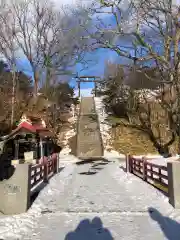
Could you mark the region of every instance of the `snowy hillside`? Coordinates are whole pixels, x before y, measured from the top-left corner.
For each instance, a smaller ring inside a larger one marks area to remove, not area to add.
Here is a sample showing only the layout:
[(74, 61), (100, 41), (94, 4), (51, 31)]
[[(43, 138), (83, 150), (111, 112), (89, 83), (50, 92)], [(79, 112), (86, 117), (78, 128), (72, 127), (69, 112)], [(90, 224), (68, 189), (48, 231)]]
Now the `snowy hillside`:
[(111, 142), (111, 137), (110, 133), (111, 125), (108, 123), (107, 118), (108, 116), (105, 110), (105, 107), (103, 103), (103, 97), (95, 97), (95, 103), (96, 111), (98, 115), (100, 125), (100, 129), (103, 142), (104, 148), (104, 155), (107, 157), (124, 157), (124, 155), (119, 153), (113, 149)]

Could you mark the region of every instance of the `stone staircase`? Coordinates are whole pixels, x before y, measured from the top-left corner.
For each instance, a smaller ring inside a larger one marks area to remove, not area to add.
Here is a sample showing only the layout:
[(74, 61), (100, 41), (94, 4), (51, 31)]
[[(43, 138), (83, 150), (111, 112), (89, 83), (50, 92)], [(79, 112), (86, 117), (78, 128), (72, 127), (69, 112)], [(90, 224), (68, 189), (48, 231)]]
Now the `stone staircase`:
[(77, 157), (84, 159), (86, 158), (90, 158), (99, 157), (103, 156), (103, 147), (102, 140), (100, 132), (98, 117), (98, 116), (95, 109), (95, 105), (94, 98), (92, 97), (82, 97), (80, 106), (80, 110), (77, 127), (77, 151), (76, 153)]

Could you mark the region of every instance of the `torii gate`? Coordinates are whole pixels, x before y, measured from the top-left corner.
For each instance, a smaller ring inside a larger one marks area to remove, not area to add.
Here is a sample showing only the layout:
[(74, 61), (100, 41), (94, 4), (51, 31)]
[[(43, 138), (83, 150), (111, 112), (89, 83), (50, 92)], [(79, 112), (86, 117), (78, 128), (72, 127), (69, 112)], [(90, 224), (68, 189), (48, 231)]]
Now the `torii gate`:
[(81, 92), (81, 88), (80, 90), (81, 84), (81, 82), (93, 82), (94, 84), (95, 94), (95, 98), (97, 94), (97, 83), (100, 82), (101, 82), (101, 77), (97, 76), (76, 76), (75, 79), (77, 79), (76, 81), (78, 85), (78, 95), (80, 98)]

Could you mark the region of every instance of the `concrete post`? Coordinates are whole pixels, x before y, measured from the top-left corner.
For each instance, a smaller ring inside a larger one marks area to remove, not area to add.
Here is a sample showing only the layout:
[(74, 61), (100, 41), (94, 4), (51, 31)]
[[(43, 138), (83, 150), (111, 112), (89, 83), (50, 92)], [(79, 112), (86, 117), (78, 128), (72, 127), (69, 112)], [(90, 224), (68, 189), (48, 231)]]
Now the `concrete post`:
[(0, 194), (1, 198), (0, 203), (0, 211), (5, 214), (8, 215), (15, 214), (19, 214), (25, 212), (26, 212), (30, 205), (30, 198), (31, 178), (31, 164), (26, 163), (24, 164), (20, 164), (16, 165), (15, 170), (13, 174), (10, 178), (6, 180), (0, 181)]
[(176, 208), (180, 209), (180, 163), (175, 161), (173, 162), (169, 162), (167, 163), (168, 173), (168, 189), (169, 201), (171, 205), (175, 208)]
[(126, 172), (129, 172), (130, 169), (128, 168), (130, 167), (129, 164), (129, 157), (131, 156), (127, 155), (126, 156)]

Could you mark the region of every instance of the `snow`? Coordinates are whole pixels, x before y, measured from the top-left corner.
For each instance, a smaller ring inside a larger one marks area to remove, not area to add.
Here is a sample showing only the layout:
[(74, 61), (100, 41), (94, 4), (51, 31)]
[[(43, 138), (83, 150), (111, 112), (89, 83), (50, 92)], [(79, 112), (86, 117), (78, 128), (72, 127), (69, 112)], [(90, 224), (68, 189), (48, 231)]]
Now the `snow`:
[(151, 159), (159, 158), (157, 159), (162, 158), (164, 157), (160, 155), (156, 155), (148, 154), (146, 155), (134, 155), (132, 156), (136, 158), (140, 158), (144, 157), (149, 159), (153, 158)]
[(151, 163), (163, 166), (167, 166), (167, 163), (170, 162), (175, 161), (179, 159), (179, 156), (178, 155), (167, 158), (162, 157), (164, 156), (156, 155), (140, 155), (138, 156), (134, 155), (133, 157), (137, 159), (142, 159), (144, 156), (146, 160)]
[(110, 133), (111, 125), (108, 123), (107, 118), (108, 116), (105, 110), (105, 107), (103, 103), (103, 97), (96, 97), (94, 98), (95, 102), (96, 111), (98, 115), (100, 126), (100, 130), (103, 142), (104, 148), (104, 157), (108, 157), (112, 156), (115, 157), (119, 157), (121, 158), (126, 156), (124, 155), (119, 153), (112, 148), (111, 143), (111, 137)]
[(105, 111), (104, 105), (103, 102), (103, 98), (99, 97), (96, 97), (94, 98), (95, 102), (96, 111), (98, 115), (100, 125), (100, 129), (102, 137), (104, 147), (105, 151), (108, 147), (110, 147), (109, 145), (111, 137), (110, 136), (109, 131), (111, 127), (106, 120), (106, 119), (108, 116)]
[[(87, 88), (85, 89), (81, 89), (81, 93), (80, 91), (81, 97), (91, 97), (94, 95), (92, 94), (93, 88)], [(75, 97), (78, 97), (79, 95), (79, 90), (75, 90)]]
[(178, 160), (180, 158), (177, 156), (172, 156), (174, 157), (166, 158), (162, 158), (164, 157), (149, 159), (148, 161), (154, 164), (165, 166), (167, 166), (167, 163), (170, 162)]
[[(125, 155), (120, 153), (119, 153), (112, 148), (111, 143), (111, 137), (110, 133), (111, 125), (109, 124), (108, 123), (107, 119), (108, 115), (105, 110), (105, 107), (103, 103), (103, 97), (94, 97), (95, 101), (96, 111), (98, 115), (100, 124), (100, 129), (102, 137), (104, 148), (105, 149), (104, 153), (104, 157), (108, 157), (115, 158), (113, 157), (120, 158), (125, 158)], [(175, 160), (179, 158), (179, 156), (177, 155), (170, 158), (164, 158), (160, 155), (155, 155), (149, 154), (145, 155), (135, 155), (132, 157), (139, 158), (146, 157), (148, 160), (155, 164), (163, 165), (167, 165), (167, 162)]]
[(71, 151), (71, 150), (68, 143), (69, 143), (69, 139), (76, 135), (76, 130), (75, 132), (74, 125), (76, 124), (77, 120), (77, 115), (75, 115), (74, 111), (74, 107), (75, 106), (71, 107), (71, 111), (72, 117), (69, 118), (68, 121), (70, 123), (71, 127), (65, 134), (64, 139), (62, 142), (63, 146), (64, 146), (61, 152), (61, 155), (68, 155)]
[[(69, 131), (66, 136), (66, 149), (59, 154), (60, 160), (59, 166), (62, 170), (49, 180), (49, 184), (45, 186), (33, 203), (30, 209), (25, 213), (13, 216), (0, 216), (0, 238), (6, 240), (58, 240), (62, 239), (69, 240), (92, 240), (110, 240), (114, 239), (133, 240), (147, 240), (156, 239), (179, 240), (180, 232), (180, 210), (176, 210), (168, 203), (168, 198), (159, 191), (139, 178), (131, 174), (125, 172), (125, 165), (124, 156), (110, 148), (110, 127), (106, 121), (106, 115), (103, 109), (102, 99), (96, 98), (96, 106), (100, 122), (100, 127), (103, 137), (104, 149), (105, 147), (104, 156), (105, 160), (97, 160), (93, 162), (80, 165), (73, 164), (80, 160), (69, 154), (68, 138), (74, 134), (74, 131)], [(157, 156), (156, 161), (161, 162), (165, 162), (166, 160)]]
[[(38, 224), (38, 221), (41, 215), (42, 215), (42, 211), (44, 211), (49, 208), (50, 203), (52, 206), (53, 202), (53, 199), (58, 197), (64, 190), (64, 189), (68, 184), (68, 183), (71, 179), (71, 175), (74, 169), (74, 165), (70, 164), (66, 164), (65, 168), (61, 173), (56, 175), (52, 178), (51, 178), (49, 183), (40, 193), (35, 201), (27, 212), (22, 214), (10, 216), (5, 216), (1, 215), (0, 218), (0, 238), (6, 240), (15, 240), (24, 239), (22, 236), (28, 232), (31, 232), (34, 227)], [(68, 158), (70, 158), (69, 155)], [(64, 166), (63, 164), (62, 167)]]
[[(65, 168), (52, 178), (49, 183), (40, 193), (27, 213), (14, 216), (1, 216), (0, 221), (0, 235), (2, 239), (9, 240), (39, 240), (80, 239), (108, 239), (106, 240), (115, 239), (131, 240), (142, 239), (171, 239), (176, 240), (180, 238), (172, 234), (180, 234), (180, 211), (174, 209), (168, 202), (168, 198), (162, 194), (162, 193), (140, 179), (128, 173), (124, 173), (125, 162), (119, 162), (118, 157), (111, 154), (105, 163), (101, 160), (91, 163), (80, 165), (73, 164), (74, 156), (67, 155), (68, 160), (72, 158), (72, 162), (63, 160), (59, 166)], [(159, 217), (152, 216), (150, 209)], [(101, 234), (97, 235), (100, 231), (97, 229), (101, 229)], [(80, 230), (75, 230), (79, 225)], [(85, 174), (95, 172), (92, 175)], [(65, 238), (69, 232), (69, 238)]]
[(68, 154), (72, 151), (71, 150), (68, 143), (70, 138), (71, 138), (76, 135), (76, 133), (74, 129), (73, 128), (71, 129), (70, 130), (66, 132), (64, 139), (62, 142), (64, 147), (63, 148), (61, 152), (61, 154), (67, 155)]

